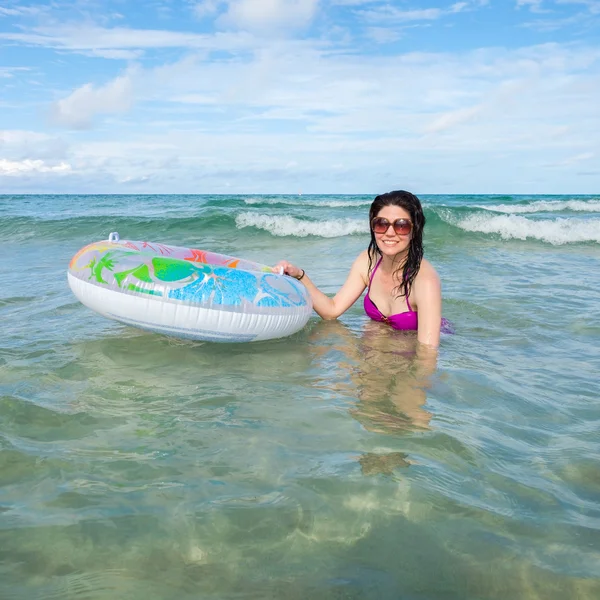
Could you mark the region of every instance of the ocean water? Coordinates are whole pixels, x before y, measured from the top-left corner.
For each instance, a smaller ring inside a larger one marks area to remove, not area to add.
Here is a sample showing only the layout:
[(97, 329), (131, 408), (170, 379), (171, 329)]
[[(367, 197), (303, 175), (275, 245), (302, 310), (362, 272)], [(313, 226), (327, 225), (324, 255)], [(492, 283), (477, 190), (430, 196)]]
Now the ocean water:
[(596, 600), (600, 595), (600, 197), (580, 196), (421, 196), (426, 211), (425, 253), (442, 277), (445, 314), (457, 332), (443, 336), (437, 364), (425, 364), (415, 353), (415, 334), (398, 332), (366, 319), (359, 302), (336, 322), (322, 322), (316, 315), (302, 331), (286, 339), (250, 344), (223, 345), (171, 339), (106, 320), (75, 301), (65, 280), (68, 262), (78, 249), (117, 230), (124, 239), (142, 239), (210, 250), (273, 265), (283, 257), (303, 267), (326, 293), (336, 293), (356, 255), (368, 244), (367, 211), (373, 196), (0, 196), (0, 599), (5, 600), (66, 599), (257, 599)]

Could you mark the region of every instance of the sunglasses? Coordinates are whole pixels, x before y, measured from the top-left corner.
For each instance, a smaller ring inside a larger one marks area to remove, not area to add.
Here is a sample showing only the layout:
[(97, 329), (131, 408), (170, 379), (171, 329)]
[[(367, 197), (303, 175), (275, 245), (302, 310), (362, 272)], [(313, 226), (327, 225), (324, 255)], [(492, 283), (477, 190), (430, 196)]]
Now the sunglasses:
[(383, 234), (387, 232), (391, 225), (397, 235), (408, 235), (412, 230), (412, 224), (410, 220), (402, 218), (396, 220), (392, 223), (385, 218), (377, 217), (371, 221), (371, 227), (374, 233)]

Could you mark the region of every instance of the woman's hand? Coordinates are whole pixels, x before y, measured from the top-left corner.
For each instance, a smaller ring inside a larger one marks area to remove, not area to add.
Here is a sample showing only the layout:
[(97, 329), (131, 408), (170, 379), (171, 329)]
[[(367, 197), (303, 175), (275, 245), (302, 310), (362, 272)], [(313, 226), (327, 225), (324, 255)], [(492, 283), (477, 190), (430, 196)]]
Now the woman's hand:
[(295, 266), (288, 261), (282, 260), (277, 263), (272, 269), (274, 273), (283, 274), (288, 275), (297, 279), (301, 277), (303, 273), (303, 269)]
[(367, 252), (365, 249), (355, 261), (346, 282), (333, 298), (328, 296), (318, 289), (304, 270), (286, 261), (281, 261), (273, 268), (273, 272), (283, 273), (295, 278), (305, 286), (311, 298), (315, 312), (325, 320), (334, 319), (342, 314), (358, 299), (366, 287), (368, 279), (366, 275), (367, 269)]

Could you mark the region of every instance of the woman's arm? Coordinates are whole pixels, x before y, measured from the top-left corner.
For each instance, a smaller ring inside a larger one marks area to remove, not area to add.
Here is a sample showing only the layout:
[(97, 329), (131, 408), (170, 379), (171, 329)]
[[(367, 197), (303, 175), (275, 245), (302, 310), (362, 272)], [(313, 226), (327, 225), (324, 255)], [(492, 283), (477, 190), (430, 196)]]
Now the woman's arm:
[[(306, 272), (301, 280), (310, 294), (315, 312), (324, 320), (336, 319), (355, 303), (366, 287), (367, 254), (365, 250), (354, 262), (352, 266), (346, 281), (334, 297), (332, 298), (323, 293), (310, 279)], [(280, 261), (273, 270), (276, 271), (282, 268), (284, 273), (296, 278), (302, 276), (303, 270), (286, 261)]]
[(418, 311), (418, 329), (417, 338), (420, 343), (430, 348), (436, 348), (439, 346), (442, 314), (442, 308), (441, 285), (439, 277), (432, 266), (421, 271), (415, 282), (415, 295)]

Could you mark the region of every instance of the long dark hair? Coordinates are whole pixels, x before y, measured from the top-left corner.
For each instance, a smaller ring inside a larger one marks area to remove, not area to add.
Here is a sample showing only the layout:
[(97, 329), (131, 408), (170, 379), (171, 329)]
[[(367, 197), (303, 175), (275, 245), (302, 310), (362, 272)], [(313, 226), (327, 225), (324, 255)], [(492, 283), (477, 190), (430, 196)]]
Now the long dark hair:
[[(406, 191), (400, 190), (378, 195), (372, 203), (369, 212), (369, 225), (384, 206), (398, 206), (409, 212), (412, 225), (411, 239), (409, 245), (407, 258), (403, 266), (399, 266), (392, 275), (400, 281), (398, 287), (394, 289), (397, 297), (402, 296), (408, 297), (413, 283), (419, 271), (423, 255), (423, 230), (426, 221), (420, 201), (416, 195)], [(375, 235), (370, 225), (370, 241), (368, 249), (369, 263), (368, 271), (370, 274), (377, 257), (382, 254), (377, 245)], [(402, 268), (402, 274), (399, 278), (399, 273)]]

